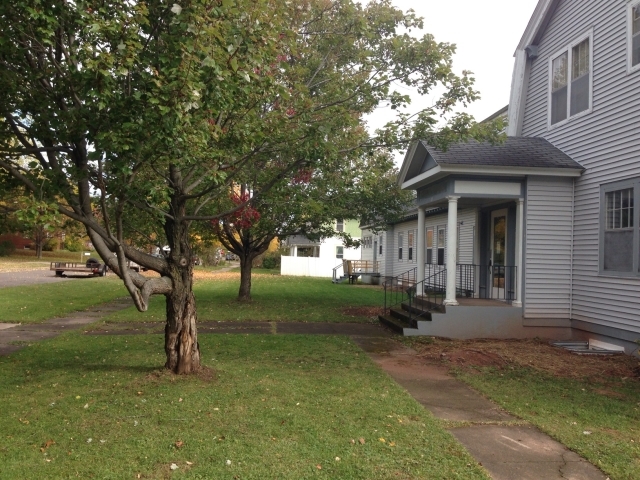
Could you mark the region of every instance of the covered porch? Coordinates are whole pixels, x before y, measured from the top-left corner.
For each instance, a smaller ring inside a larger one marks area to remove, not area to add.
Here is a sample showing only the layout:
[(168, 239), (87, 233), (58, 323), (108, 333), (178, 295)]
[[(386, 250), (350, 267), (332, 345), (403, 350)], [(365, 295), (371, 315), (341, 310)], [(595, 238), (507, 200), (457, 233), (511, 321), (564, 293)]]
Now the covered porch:
[[(406, 155), (399, 177), (401, 188), (416, 191), (417, 220), (416, 263), (415, 272), (407, 272), (385, 283), (385, 304), (391, 317), (405, 317), (404, 335), (434, 335), (459, 338), (523, 336), (523, 320), (525, 297), (524, 283), (527, 219), (527, 186), (532, 178), (579, 177), (583, 168), (544, 139), (509, 137), (504, 144), (495, 145), (470, 141), (451, 145), (446, 152), (420, 142), (415, 143)], [(405, 297), (399, 302), (391, 297)]]

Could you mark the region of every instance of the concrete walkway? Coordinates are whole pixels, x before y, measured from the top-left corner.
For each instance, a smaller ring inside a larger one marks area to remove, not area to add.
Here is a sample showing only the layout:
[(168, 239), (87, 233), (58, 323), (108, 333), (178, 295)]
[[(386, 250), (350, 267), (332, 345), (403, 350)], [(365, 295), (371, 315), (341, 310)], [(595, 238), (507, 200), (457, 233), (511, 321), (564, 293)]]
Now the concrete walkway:
[[(386, 372), (436, 417), (454, 424), (449, 430), (495, 480), (552, 480), (556, 479), (585, 480), (606, 480), (606, 476), (594, 466), (535, 428), (513, 417), (460, 381), (450, 376), (444, 367), (427, 364), (414, 351), (395, 340), (389, 331), (376, 324), (245, 322), (199, 322), (198, 333), (306, 334), (347, 335), (358, 345)], [(40, 324), (26, 325), (0, 324), (0, 355), (6, 355), (21, 348), (24, 344), (56, 336), (64, 331), (85, 326), (112, 312), (131, 306), (131, 299), (125, 298)], [(87, 335), (163, 334), (164, 324), (158, 322), (102, 324), (88, 331)]]
[(460, 422), (462, 426), (455, 426), (448, 429), (495, 480), (551, 480), (555, 479), (588, 480), (603, 480), (608, 479), (601, 471), (578, 455), (533, 427), (513, 417), (460, 381), (452, 378), (444, 367), (427, 364), (411, 349), (390, 338), (371, 339), (354, 337), (354, 341), (364, 349), (374, 361), (436, 417), (449, 422)]
[(72, 313), (65, 317), (49, 319), (43, 323), (33, 324), (22, 324), (0, 323), (0, 355), (8, 355), (19, 350), (30, 343), (57, 336), (66, 331), (81, 328), (96, 321), (105, 315), (132, 306), (131, 298), (126, 297), (103, 304), (95, 306), (88, 310)]

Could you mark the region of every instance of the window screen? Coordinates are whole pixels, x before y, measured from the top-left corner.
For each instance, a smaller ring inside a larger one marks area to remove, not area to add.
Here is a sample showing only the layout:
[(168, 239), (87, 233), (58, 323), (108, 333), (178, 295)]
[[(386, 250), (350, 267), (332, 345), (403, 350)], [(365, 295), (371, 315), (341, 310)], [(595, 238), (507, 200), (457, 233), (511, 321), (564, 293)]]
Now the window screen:
[(589, 106), (590, 56), (589, 40), (588, 38), (572, 48), (572, 67), (571, 102), (570, 114), (574, 115), (583, 111), (588, 110)]
[(567, 104), (568, 84), (567, 80), (568, 62), (568, 53), (564, 53), (552, 61), (552, 83), (551, 104), (551, 124), (555, 124), (567, 118)]
[(604, 257), (603, 270), (624, 272), (633, 271), (633, 251), (634, 231), (633, 227), (634, 209), (634, 188), (629, 188), (605, 193), (605, 203), (606, 207), (604, 241)]

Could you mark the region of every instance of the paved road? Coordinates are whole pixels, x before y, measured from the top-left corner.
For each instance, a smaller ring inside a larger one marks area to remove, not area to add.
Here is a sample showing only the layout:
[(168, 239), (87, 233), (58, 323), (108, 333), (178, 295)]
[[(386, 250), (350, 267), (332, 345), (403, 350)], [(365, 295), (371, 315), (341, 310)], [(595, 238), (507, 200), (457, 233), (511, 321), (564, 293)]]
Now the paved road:
[(32, 271), (25, 271), (4, 273), (0, 273), (0, 288), (7, 287), (27, 285), (49, 283), (56, 283), (69, 280), (71, 278), (84, 278), (79, 275), (71, 277), (56, 277), (55, 272), (48, 270), (34, 270)]

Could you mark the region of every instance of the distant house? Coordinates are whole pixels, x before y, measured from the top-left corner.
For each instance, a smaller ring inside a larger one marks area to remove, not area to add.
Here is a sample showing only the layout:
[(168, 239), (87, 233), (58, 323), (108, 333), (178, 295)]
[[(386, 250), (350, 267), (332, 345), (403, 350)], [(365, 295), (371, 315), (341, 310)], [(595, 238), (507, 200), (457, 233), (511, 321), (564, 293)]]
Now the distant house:
[[(313, 276), (322, 277), (332, 277), (334, 268), (342, 264), (342, 260), (360, 260), (360, 248), (346, 247), (341, 237), (337, 236), (327, 238), (317, 241), (311, 240), (302, 235), (287, 237), (284, 242), (284, 246), (289, 248), (289, 256), (282, 256), (281, 274), (286, 275)], [(360, 228), (357, 220), (336, 220), (334, 226), (335, 231), (349, 233), (354, 240), (360, 240)]]
[(415, 268), (416, 284), (424, 291), (435, 292), (434, 278), (440, 279), (441, 296), (432, 295), (442, 306), (428, 318), (417, 318), (403, 329), (406, 335), (423, 334), (463, 338), (539, 336), (590, 340), (594, 344), (626, 349), (627, 353), (637, 352), (640, 329), (640, 177), (640, 0), (540, 0), (517, 48), (508, 115), (508, 140), (501, 146), (468, 141), (451, 146), (445, 153), (420, 141), (410, 146), (398, 179), (403, 188), (416, 191), (416, 210), (402, 222), (391, 226), (383, 235), (372, 235), (372, 248), (363, 249), (363, 259), (378, 257), (388, 279)]

